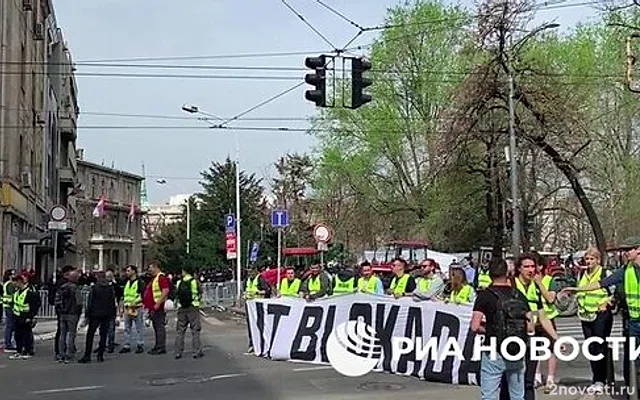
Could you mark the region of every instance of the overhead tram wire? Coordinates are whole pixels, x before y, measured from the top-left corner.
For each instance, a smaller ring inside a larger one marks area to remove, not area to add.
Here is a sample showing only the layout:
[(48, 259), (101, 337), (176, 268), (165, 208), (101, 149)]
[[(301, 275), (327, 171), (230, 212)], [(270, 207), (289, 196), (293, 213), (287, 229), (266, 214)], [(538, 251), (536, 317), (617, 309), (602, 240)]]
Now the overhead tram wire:
[(316, 50), (288, 52), (243, 53), (233, 54), (206, 55), (200, 56), (171, 56), (149, 57), (137, 57), (127, 58), (105, 59), (83, 60), (76, 61), (75, 63), (101, 63), (124, 62), (153, 61), (180, 61), (197, 60), (220, 59), (254, 58), (267, 58), (276, 57), (301, 56), (313, 53), (327, 51), (326, 49), (322, 50)]
[(288, 4), (286, 0), (281, 0), (282, 3), (295, 15), (317, 35), (333, 48), (335, 52), (340, 52), (340, 50), (317, 29), (309, 22), (308, 22), (304, 16)]

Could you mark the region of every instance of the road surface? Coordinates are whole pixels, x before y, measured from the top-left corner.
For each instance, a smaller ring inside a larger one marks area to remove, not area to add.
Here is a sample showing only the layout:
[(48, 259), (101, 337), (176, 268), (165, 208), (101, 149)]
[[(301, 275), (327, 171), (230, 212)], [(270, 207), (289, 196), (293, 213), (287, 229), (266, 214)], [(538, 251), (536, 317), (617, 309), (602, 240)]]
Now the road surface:
[[(83, 400), (87, 398), (102, 400), (133, 398), (137, 400), (195, 400), (216, 398), (282, 400), (296, 399), (315, 400), (389, 400), (413, 400), (426, 397), (432, 400), (446, 400), (460, 398), (479, 398), (478, 387), (456, 386), (426, 382), (410, 377), (373, 373), (360, 378), (343, 377), (327, 366), (272, 361), (244, 354), (247, 345), (246, 330), (243, 319), (208, 319), (209, 323), (204, 325), (203, 339), (206, 356), (198, 361), (187, 357), (175, 361), (171, 354), (157, 356), (129, 354), (123, 355), (118, 354), (108, 355), (105, 363), (60, 365), (54, 362), (46, 350), (51, 343), (39, 344), (37, 357), (27, 361), (10, 361), (6, 355), (0, 355), (0, 392), (3, 400)], [(584, 384), (590, 377), (588, 362), (561, 363), (559, 374), (560, 382), (570, 384)], [(578, 321), (572, 319), (558, 323), (562, 334), (572, 333), (581, 338)], [(577, 399), (582, 396), (576, 393), (560, 396), (547, 396), (539, 392), (538, 399)], [(170, 328), (170, 341), (174, 336)], [(147, 338), (151, 339), (149, 328)]]

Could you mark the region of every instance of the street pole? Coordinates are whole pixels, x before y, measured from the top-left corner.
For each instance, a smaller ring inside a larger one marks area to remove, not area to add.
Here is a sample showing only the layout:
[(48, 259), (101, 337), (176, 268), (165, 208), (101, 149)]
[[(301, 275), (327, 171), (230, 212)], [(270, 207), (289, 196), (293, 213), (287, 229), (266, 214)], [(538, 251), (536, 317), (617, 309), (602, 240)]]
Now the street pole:
[(240, 155), (239, 136), (238, 131), (235, 132), (236, 156), (236, 164), (235, 168), (236, 176), (236, 252), (236, 265), (237, 287), (237, 300), (239, 301), (241, 297), (241, 250), (242, 246), (241, 235), (241, 225), (240, 194)]
[(513, 257), (518, 257), (520, 252), (520, 221), (519, 204), (518, 181), (518, 158), (516, 137), (515, 130), (515, 117), (514, 94), (514, 84), (511, 70), (509, 70), (509, 119), (510, 141), (510, 158), (511, 180), (512, 213), (513, 217), (512, 244), (512, 253)]
[(190, 196), (187, 200), (186, 215), (187, 222), (186, 223), (187, 227), (186, 228), (187, 232), (186, 233), (186, 253), (189, 254), (190, 252)]
[(57, 230), (53, 230), (53, 280), (54, 285), (56, 283), (57, 267), (57, 258), (58, 238), (58, 232)]
[(281, 266), (282, 244), (282, 228), (279, 227), (278, 229), (277, 246), (278, 250), (277, 257), (277, 289), (280, 290), (281, 270)]

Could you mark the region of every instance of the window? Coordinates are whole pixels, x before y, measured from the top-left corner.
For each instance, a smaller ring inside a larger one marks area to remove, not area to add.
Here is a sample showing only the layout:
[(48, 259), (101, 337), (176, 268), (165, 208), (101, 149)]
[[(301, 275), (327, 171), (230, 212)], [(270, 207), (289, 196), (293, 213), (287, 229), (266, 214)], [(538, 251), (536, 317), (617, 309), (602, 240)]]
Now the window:
[(96, 187), (96, 179), (97, 178), (93, 177), (91, 179), (91, 197), (93, 198), (97, 198)]
[(108, 195), (109, 199), (110, 199), (113, 201), (115, 198), (115, 186), (113, 181), (111, 181), (110, 184)]

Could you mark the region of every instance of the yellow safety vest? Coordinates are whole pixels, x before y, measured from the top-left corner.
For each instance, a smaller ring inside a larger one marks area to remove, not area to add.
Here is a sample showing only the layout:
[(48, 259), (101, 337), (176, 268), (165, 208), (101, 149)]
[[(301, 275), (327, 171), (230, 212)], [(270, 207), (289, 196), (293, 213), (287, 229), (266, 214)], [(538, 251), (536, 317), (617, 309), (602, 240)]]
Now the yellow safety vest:
[(375, 294), (379, 279), (377, 276), (373, 275), (367, 280), (366, 281), (364, 277), (360, 277), (358, 280), (358, 289), (359, 291), (363, 291), (367, 293)]
[(308, 278), (308, 289), (310, 293), (311, 294), (315, 294), (321, 291), (321, 283), (320, 276), (315, 276), (317, 277), (312, 277)]
[(538, 311), (538, 295), (535, 282), (531, 282), (525, 291), (524, 285), (519, 278), (516, 278), (516, 285), (518, 290), (523, 294), (524, 294), (527, 299), (530, 310), (534, 312)]
[(456, 304), (466, 304), (470, 303), (471, 296), (473, 288), (469, 284), (465, 284), (459, 291), (457, 294), (451, 292), (449, 302)]
[(489, 273), (489, 270), (480, 270), (478, 276), (478, 288), (480, 289), (484, 289), (492, 285), (492, 280)]
[(187, 274), (177, 283), (176, 288), (176, 292), (184, 281), (185, 284), (190, 284), (191, 288), (192, 301), (191, 306), (194, 307), (200, 307), (200, 294), (199, 294), (197, 281), (190, 275)]
[(282, 296), (291, 297), (297, 297), (298, 295), (301, 283), (301, 280), (295, 277), (291, 283), (285, 278), (281, 283), (280, 288), (280, 292)]
[(625, 270), (625, 297), (629, 313), (630, 319), (636, 320), (640, 319), (640, 287), (633, 263), (630, 263)]
[[(557, 310), (556, 306), (547, 302), (543, 296), (542, 300), (543, 304), (543, 308), (547, 318), (551, 320), (555, 318), (559, 315), (559, 311)], [(545, 275), (542, 280), (543, 285), (548, 291), (553, 278), (549, 275)]]
[(142, 297), (139, 291), (139, 280), (137, 279), (133, 283), (129, 280), (126, 284), (124, 290), (124, 305), (127, 307), (137, 307), (142, 305)]
[(337, 275), (335, 278), (333, 294), (342, 294), (353, 293), (355, 290), (355, 278), (353, 277), (343, 282)]
[(246, 292), (249, 296), (253, 296), (253, 297), (257, 296), (257, 292), (259, 291), (259, 275), (258, 275), (252, 279), (247, 279), (246, 286)]
[(26, 298), (29, 291), (29, 287), (26, 287), (20, 291), (18, 290), (14, 293), (13, 298), (13, 314), (19, 316), (30, 312), (30, 307), (28, 303), (26, 303)]
[(430, 291), (429, 290), (433, 282), (433, 278), (424, 278), (424, 277), (419, 279), (418, 283), (418, 287), (419, 291), (424, 292)]
[(13, 285), (12, 281), (9, 280), (3, 284), (3, 289), (2, 304), (4, 308), (11, 308), (12, 306), (13, 299), (13, 295), (9, 293), (9, 285)]
[(159, 282), (161, 276), (164, 276), (164, 273), (161, 272), (154, 278), (152, 282), (152, 286), (153, 298), (155, 302), (157, 302), (161, 299), (162, 295), (162, 291)]
[(406, 292), (406, 286), (408, 282), (410, 275), (405, 273), (398, 281), (397, 276), (393, 277), (390, 287), (394, 294), (399, 295), (404, 295)]
[[(595, 315), (599, 310), (601, 305), (606, 302), (609, 296), (605, 288), (593, 291), (585, 292), (579, 292), (576, 294), (578, 306), (578, 315), (582, 320), (591, 321), (595, 319), (596, 315)], [(578, 286), (583, 286), (595, 282), (599, 282), (602, 277), (603, 267), (599, 267), (590, 277), (585, 270), (580, 280)]]

